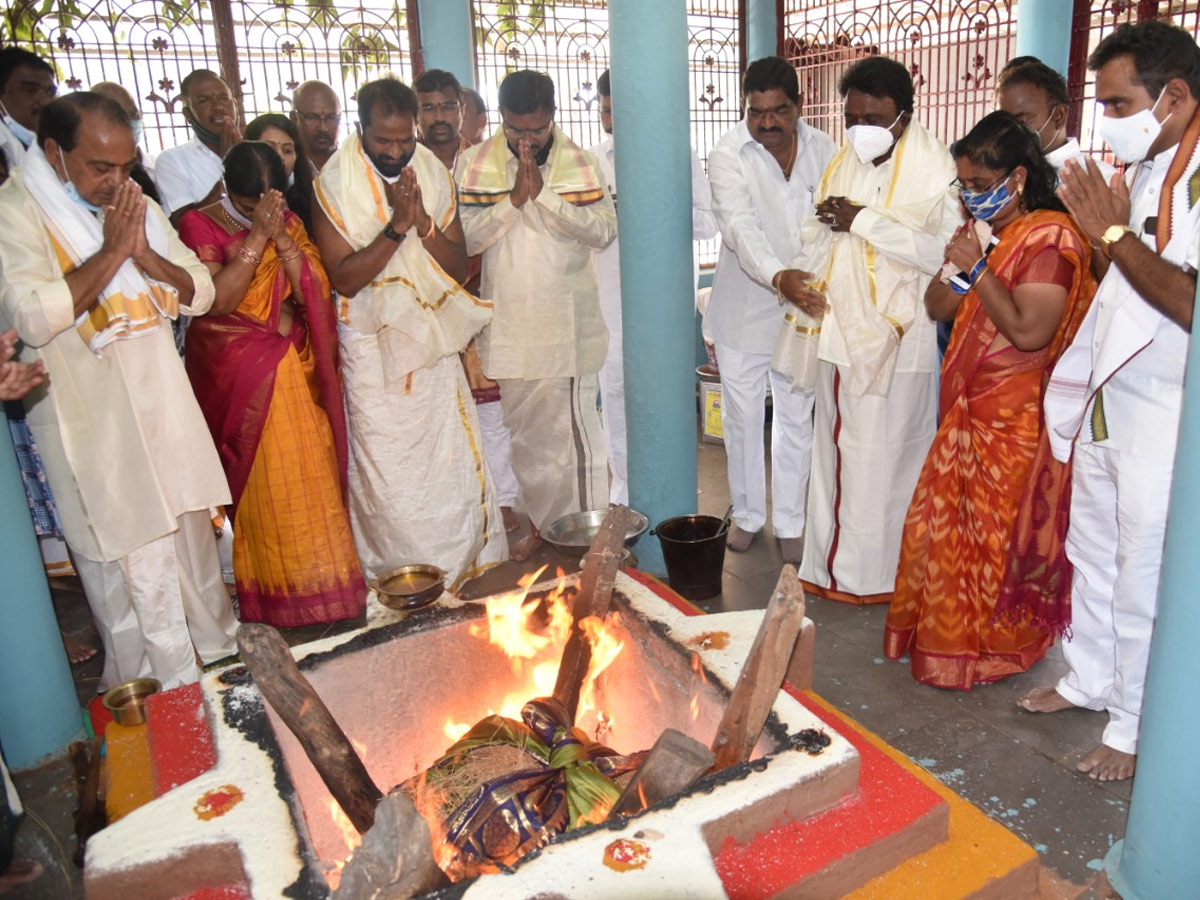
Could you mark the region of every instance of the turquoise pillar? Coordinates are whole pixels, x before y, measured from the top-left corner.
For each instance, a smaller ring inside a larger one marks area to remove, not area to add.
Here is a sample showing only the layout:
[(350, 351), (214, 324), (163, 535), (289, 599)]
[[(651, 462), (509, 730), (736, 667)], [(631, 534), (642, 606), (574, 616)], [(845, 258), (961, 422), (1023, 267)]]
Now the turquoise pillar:
[[(609, 11), (616, 170), (619, 187), (618, 229), (620, 249), (630, 505), (648, 516), (652, 525), (669, 517), (697, 512), (697, 422), (695, 374), (690, 144), (686, 0), (610, 0)], [(658, 540), (647, 536), (637, 546), (640, 567), (656, 574), (666, 573)]]
[(82, 727), (74, 684), (54, 613), (28, 507), (6, 421), (0, 408), (0, 521), (0, 619), (0, 686), (0, 739), (8, 765), (14, 769), (29, 767), (51, 753), (64, 748)]
[(747, 42), (745, 60), (749, 63), (764, 57), (776, 55), (778, 50), (778, 33), (780, 25), (778, 20), (776, 0), (745, 0), (743, 7), (746, 18), (746, 38)]
[(439, 68), (453, 73), (464, 87), (476, 88), (474, 53), (474, 33), (472, 25), (470, 0), (417, 0), (419, 27), (425, 69)]
[(1071, 27), (1074, 4), (1065, 0), (1021, 0), (1017, 5), (1017, 43), (1015, 55), (1033, 55), (1066, 77), (1067, 73), (1071, 39)]
[(1200, 679), (1200, 611), (1196, 585), (1200, 583), (1200, 556), (1195, 549), (1200, 530), (1200, 388), (1195, 375), (1200, 372), (1200, 341), (1190, 342), (1188, 369), (1171, 493), (1157, 615), (1153, 634), (1138, 746), (1137, 768), (1124, 840), (1115, 844), (1105, 863), (1109, 879), (1125, 900), (1196, 897), (1200, 878), (1200, 855), (1197, 851), (1197, 837), (1200, 833), (1200, 768), (1196, 764), (1195, 748), (1200, 745), (1200, 704), (1196, 692)]

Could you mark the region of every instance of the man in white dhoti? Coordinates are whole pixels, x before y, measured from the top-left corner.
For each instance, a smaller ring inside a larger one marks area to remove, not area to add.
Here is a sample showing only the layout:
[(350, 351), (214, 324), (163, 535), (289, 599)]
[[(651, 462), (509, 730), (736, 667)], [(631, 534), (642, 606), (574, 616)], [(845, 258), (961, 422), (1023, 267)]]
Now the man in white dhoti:
[(1119, 159), (1129, 164), (1124, 180), (1105, 181), (1096, 165), (1067, 164), (1060, 195), (1083, 231), (1111, 262), (1074, 341), (1058, 362), (1046, 393), (1045, 416), (1055, 457), (1074, 460), (1070, 520), (1066, 549), (1073, 566), (1071, 637), (1062, 644), (1069, 671), (1055, 686), (1035, 689), (1020, 700), (1021, 707), (1039, 713), (1076, 707), (1108, 711), (1109, 718), (1100, 746), (1083, 758), (1078, 769), (1103, 782), (1133, 775), (1145, 678), (1154, 623), (1200, 251), (1200, 209), (1195, 186), (1200, 176), (1200, 51), (1190, 33), (1158, 21), (1122, 26), (1102, 41), (1087, 62), (1096, 73), (1096, 100), (1105, 108), (1097, 130)]
[(856, 603), (889, 602), (892, 595), (905, 516), (936, 427), (937, 352), (934, 325), (924, 310), (923, 293), (943, 262), (945, 247), (962, 220), (957, 199), (950, 187), (956, 171), (947, 148), (913, 118), (913, 84), (905, 66), (888, 58), (872, 57), (851, 65), (840, 82), (847, 138), (824, 175), (818, 191), (817, 215), (832, 229), (832, 256), (825, 278), (829, 306), (820, 336), (813, 465), (801, 577), (807, 590), (822, 597)]
[(24, 345), (19, 358), (44, 362), (49, 383), (26, 396), (27, 418), (42, 455), (68, 543), (106, 653), (100, 688), (150, 674), (171, 688), (198, 677), (197, 657), (206, 664), (233, 653), (236, 624), (222, 581), (208, 510), (231, 499), (217, 454), (173, 344), (169, 321), (181, 311), (199, 315), (211, 306), (215, 290), (205, 267), (176, 237), (159, 207), (145, 200), (128, 175), (137, 158), (129, 120), (117, 103), (82, 91), (53, 102), (41, 111), (38, 140), (17, 172), (0, 190), (0, 265), (5, 276), (0, 301), (0, 328), (15, 326)]
[(608, 340), (598, 300), (593, 254), (615, 239), (616, 214), (596, 159), (554, 125), (554, 85), (546, 74), (524, 69), (507, 75), (498, 92), (503, 127), (488, 140), (461, 153), (456, 171), (469, 254), (483, 253), (481, 295), (495, 304), (494, 319), (477, 342), (484, 374), (499, 382), (505, 422), (512, 436), (512, 461), (526, 511), (542, 531), (564, 514), (607, 505), (609, 495), (604, 440), (595, 400)]
[(417, 99), (410, 87), (386, 77), (363, 86), (358, 93), (360, 135), (345, 140), (323, 168), (315, 184), (314, 230), (331, 283), (343, 299), (339, 333), (349, 429), (349, 510), (359, 558), (369, 578), (406, 563), (433, 563), (447, 572), (450, 585), (463, 580), (508, 557), (504, 529), (482, 450), (478, 420), (458, 354), (491, 317), (491, 307), (460, 287), (466, 272), (466, 256), (453, 179), (434, 155), (417, 141)]
[(26, 151), (34, 144), (40, 109), (54, 98), (56, 91), (55, 72), (49, 64), (31, 52), (15, 46), (0, 48), (0, 148), (4, 153), (9, 171), (21, 164)]
[[(608, 352), (599, 374), (603, 417), (610, 475), (610, 502), (617, 504), (629, 505), (628, 487), (620, 267), (619, 242), (615, 240), (596, 254), (595, 267), (601, 308), (609, 336)], [(589, 149), (599, 163), (615, 206), (617, 201), (616, 174), (610, 77), (606, 69), (597, 80), (598, 107), (601, 124), (608, 138)], [(693, 241), (707, 240), (716, 236), (717, 230), (709, 184), (699, 157), (691, 153)]]
[(813, 199), (819, 180), (835, 149), (832, 139), (803, 122), (796, 69), (779, 57), (766, 57), (748, 66), (741, 85), (746, 118), (721, 138), (708, 157), (714, 209), (723, 239), (705, 322), (715, 344), (722, 389), (722, 417), (733, 518), (727, 542), (734, 551), (745, 551), (766, 521), (766, 481), (763, 446), (766, 390), (769, 380), (772, 397), (772, 528), (785, 562), (799, 564), (805, 527), (805, 495), (812, 455), (812, 390), (792, 391), (792, 385), (770, 369), (773, 350), (791, 302), (802, 302), (818, 313), (824, 301), (809, 289), (811, 274), (792, 264), (801, 249), (800, 224), (814, 213)]

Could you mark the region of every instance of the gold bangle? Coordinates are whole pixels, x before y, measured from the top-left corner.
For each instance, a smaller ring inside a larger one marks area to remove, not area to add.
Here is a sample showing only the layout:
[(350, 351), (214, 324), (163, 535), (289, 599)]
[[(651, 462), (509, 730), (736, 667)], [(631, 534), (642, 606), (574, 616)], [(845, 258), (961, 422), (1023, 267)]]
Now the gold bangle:
[(424, 241), (432, 237), (436, 229), (436, 224), (430, 216), (431, 222), (429, 230), (425, 234), (420, 236), (420, 240)]

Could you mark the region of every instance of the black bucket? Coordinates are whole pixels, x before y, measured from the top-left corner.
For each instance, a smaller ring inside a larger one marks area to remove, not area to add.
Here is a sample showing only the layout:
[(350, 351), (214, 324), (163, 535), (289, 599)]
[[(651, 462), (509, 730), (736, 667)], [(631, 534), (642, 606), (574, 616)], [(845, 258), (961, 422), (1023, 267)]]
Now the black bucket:
[(677, 593), (692, 601), (704, 600), (719, 594), (722, 589), (722, 575), (726, 541), (726, 531), (721, 518), (707, 515), (684, 515), (659, 522), (654, 531), (660, 542), (670, 585)]

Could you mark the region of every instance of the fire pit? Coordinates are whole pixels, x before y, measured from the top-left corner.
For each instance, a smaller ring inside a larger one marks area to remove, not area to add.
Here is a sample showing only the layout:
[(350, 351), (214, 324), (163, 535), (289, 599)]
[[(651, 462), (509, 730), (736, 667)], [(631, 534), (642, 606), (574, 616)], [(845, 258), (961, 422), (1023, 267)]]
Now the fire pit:
[[(87, 884), (90, 898), (174, 898), (205, 886), (242, 882), (253, 897), (326, 897), (358, 838), (291, 733), (280, 725), (241, 666), (207, 676), (202, 686), (219, 762), (213, 770), (147, 805), (95, 836), (88, 846)], [(858, 755), (836, 732), (817, 756), (795, 742), (796, 734), (823, 727), (817, 718), (794, 699), (780, 694), (750, 763), (714, 775), (639, 816), (569, 833), (508, 873), (484, 876), (467, 888), (467, 895), (534, 897), (551, 884), (568, 897), (605, 893), (597, 886), (616, 876), (630, 896), (666, 896), (686, 883), (694, 895), (719, 896), (722, 884), (711, 858), (728, 838), (744, 843), (782, 820), (800, 820), (829, 807), (857, 789)], [(546, 644), (531, 656), (511, 656), (487, 639), (485, 606), (444, 599), (444, 603), (404, 619), (372, 602), (369, 624), (364, 630), (295, 648), (300, 667), (357, 749), (374, 781), (386, 790), (426, 769), (469, 725), (492, 712), (514, 715), (512, 706), (549, 691), (538, 684), (540, 661), (555, 659), (559, 648)], [(629, 575), (620, 574), (613, 606), (619, 612), (610, 637), (623, 646), (581, 703), (578, 725), (620, 753), (647, 749), (669, 727), (709, 744), (762, 616), (755, 612), (688, 618)], [(531, 597), (573, 584), (573, 578), (533, 587)], [(220, 794), (217, 814), (203, 799)]]

